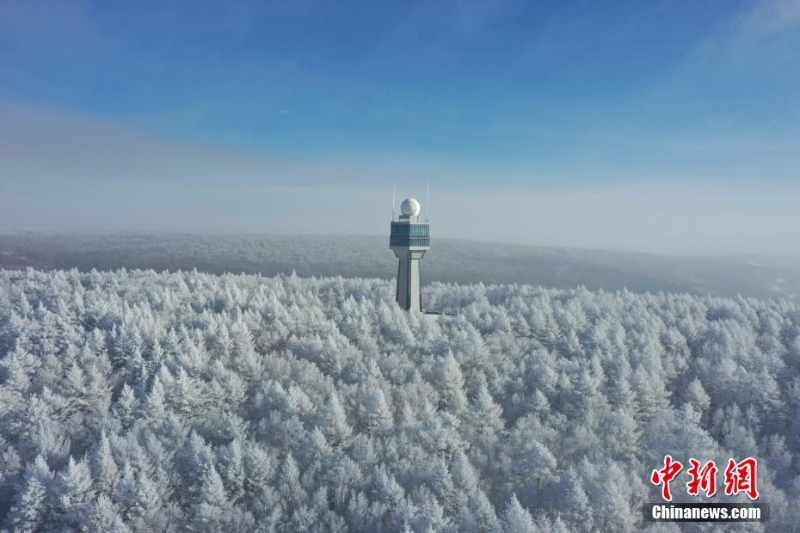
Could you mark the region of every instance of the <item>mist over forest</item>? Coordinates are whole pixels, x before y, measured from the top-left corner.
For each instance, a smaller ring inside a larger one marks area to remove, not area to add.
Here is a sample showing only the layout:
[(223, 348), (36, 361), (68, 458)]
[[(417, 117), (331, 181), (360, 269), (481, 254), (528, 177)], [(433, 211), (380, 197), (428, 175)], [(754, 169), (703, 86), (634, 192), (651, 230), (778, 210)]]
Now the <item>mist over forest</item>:
[[(385, 236), (323, 235), (219, 235), (51, 232), (18, 230), (0, 230), (0, 268), (79, 269), (83, 271), (116, 269), (193, 270), (214, 273), (259, 273), (266, 276), (295, 271), (300, 276), (334, 276), (390, 279), (396, 275), (397, 263)], [(628, 252), (545, 247), (440, 239), (434, 236), (434, 244), (422, 263), (422, 282), (529, 284), (555, 288), (585, 288), (617, 291), (625, 288), (635, 292), (685, 292), (699, 295), (800, 298), (800, 258), (748, 256), (722, 257), (680, 257)]]
[[(652, 294), (510, 285), (429, 283), (424, 290), (424, 306), (445, 312), (437, 318), (399, 310), (392, 280), (215, 274), (196, 272), (37, 270), (0, 270), (0, 527), (13, 531), (397, 531), (428, 532), (705, 531), (701, 524), (647, 526), (641, 504), (660, 499), (660, 489), (647, 481), (667, 453), (681, 461), (757, 457), (759, 501), (771, 507), (770, 522), (739, 527), (747, 531), (797, 531), (800, 525), (795, 503), (800, 500), (800, 306), (787, 299), (723, 298), (672, 293)], [(674, 501), (748, 501), (745, 496), (691, 497), (674, 481)]]

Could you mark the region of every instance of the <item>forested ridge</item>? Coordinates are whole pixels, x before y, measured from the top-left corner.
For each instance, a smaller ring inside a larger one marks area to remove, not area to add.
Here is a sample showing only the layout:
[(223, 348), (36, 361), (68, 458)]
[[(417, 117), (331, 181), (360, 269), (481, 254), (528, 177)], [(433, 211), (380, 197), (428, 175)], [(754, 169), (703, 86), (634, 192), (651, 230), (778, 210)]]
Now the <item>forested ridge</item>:
[[(386, 248), (386, 236), (344, 235), (216, 234), (166, 234), (51, 232), (0, 228), (0, 268), (107, 270), (119, 269), (190, 270), (221, 274), (230, 272), (260, 274), (267, 276), (296, 272), (301, 276), (342, 276), (346, 278), (390, 278), (396, 275), (396, 259)], [(760, 298), (783, 297), (800, 303), (800, 257), (741, 256), (737, 257), (678, 257), (629, 252), (542, 247), (436, 238), (435, 245), (424, 257), (424, 280), (463, 284), (479, 283), (504, 284), (517, 283), (565, 289), (584, 286), (590, 289), (619, 290), (627, 288), (636, 292), (684, 292), (725, 297), (743, 296)]]
[[(731, 458), (757, 457), (759, 501), (771, 505), (770, 523), (739, 525), (741, 530), (798, 531), (800, 521), (800, 307), (792, 301), (553, 289), (521, 285), (425, 285), (424, 306), (446, 312), (438, 320), (401, 311), (394, 303), (394, 282), (381, 280), (141, 271), (0, 271), (0, 527), (10, 531), (352, 531), (475, 532), (701, 530), (700, 525), (650, 525), (643, 521), (642, 504), (660, 500), (660, 489), (648, 481), (667, 453), (687, 465), (690, 457), (723, 465)], [(675, 501), (707, 501), (687, 495), (683, 476), (672, 482)], [(720, 494), (710, 501), (750, 501)]]

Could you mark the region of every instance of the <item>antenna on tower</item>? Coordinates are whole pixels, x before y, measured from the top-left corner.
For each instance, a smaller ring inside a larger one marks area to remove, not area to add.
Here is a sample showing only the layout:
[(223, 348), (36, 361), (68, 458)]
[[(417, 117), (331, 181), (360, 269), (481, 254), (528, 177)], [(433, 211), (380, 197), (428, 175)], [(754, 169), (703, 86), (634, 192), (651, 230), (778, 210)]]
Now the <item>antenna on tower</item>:
[(429, 219), (430, 209), (430, 181), (427, 182), (426, 203), (426, 219)]
[(396, 185), (396, 181), (393, 181), (393, 187), (392, 206), (392, 220), (396, 219), (395, 218), (395, 199)]

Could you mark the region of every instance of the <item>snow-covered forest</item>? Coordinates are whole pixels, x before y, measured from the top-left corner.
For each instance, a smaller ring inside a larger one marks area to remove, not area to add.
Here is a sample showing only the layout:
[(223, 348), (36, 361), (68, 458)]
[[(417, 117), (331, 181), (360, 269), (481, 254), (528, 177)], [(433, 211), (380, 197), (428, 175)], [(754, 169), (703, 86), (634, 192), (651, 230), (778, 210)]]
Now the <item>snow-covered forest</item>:
[[(423, 289), (426, 306), (446, 312), (438, 320), (402, 312), (394, 303), (394, 282), (370, 279), (271, 277), (137, 271), (95, 272), (0, 271), (0, 527), (12, 531), (397, 531), (430, 532), (631, 531), (645, 528), (641, 504), (660, 500), (660, 489), (648, 481), (667, 453), (682, 461), (757, 457), (759, 501), (771, 505), (771, 522), (742, 526), (748, 530), (797, 531), (800, 526), (800, 311), (796, 302), (578, 290), (550, 290), (538, 287), (430, 284)], [(674, 500), (691, 501), (684, 487), (673, 481)], [(677, 524), (650, 528), (677, 532)], [(714, 501), (738, 501), (720, 493)]]

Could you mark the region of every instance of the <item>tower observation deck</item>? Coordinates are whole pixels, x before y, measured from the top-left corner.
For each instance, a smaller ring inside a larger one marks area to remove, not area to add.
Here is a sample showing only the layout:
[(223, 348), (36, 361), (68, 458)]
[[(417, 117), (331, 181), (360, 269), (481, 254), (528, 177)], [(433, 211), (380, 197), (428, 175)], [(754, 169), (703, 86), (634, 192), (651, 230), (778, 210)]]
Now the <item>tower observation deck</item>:
[(420, 218), (420, 204), (416, 199), (410, 198), (403, 201), (401, 205), (401, 214), (399, 218), (391, 221), (390, 247), (398, 258), (398, 268), (396, 298), (397, 303), (405, 310), (421, 311), (420, 280), (420, 273), (419, 262), (430, 247), (430, 237), (429, 222)]

